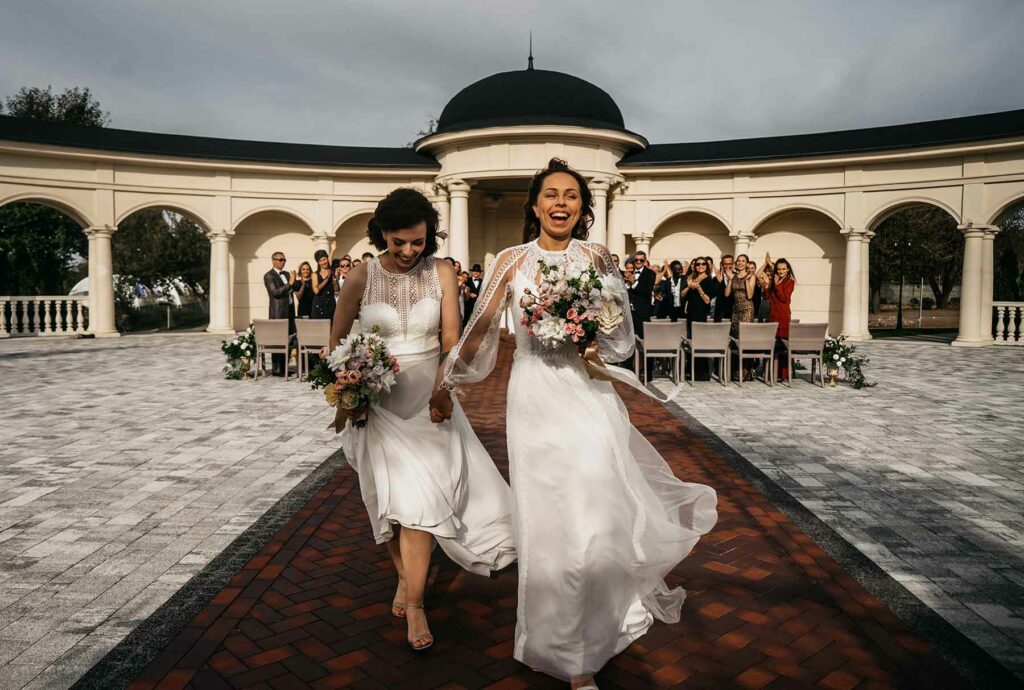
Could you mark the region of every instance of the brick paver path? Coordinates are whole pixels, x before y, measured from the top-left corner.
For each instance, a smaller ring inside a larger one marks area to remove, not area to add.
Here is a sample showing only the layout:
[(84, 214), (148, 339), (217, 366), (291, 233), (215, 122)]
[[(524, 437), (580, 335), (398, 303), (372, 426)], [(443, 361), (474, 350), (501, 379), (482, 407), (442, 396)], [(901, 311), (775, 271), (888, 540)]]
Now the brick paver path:
[[(264, 688), (499, 688), (562, 687), (558, 683), (511, 660), (516, 598), (514, 567), (491, 580), (465, 574), (439, 556), (440, 569), (427, 604), (436, 647), (417, 655), (406, 646), (404, 622), (388, 615), (395, 580), (384, 548), (373, 545), (353, 470), (345, 467), (328, 483), (154, 660), (129, 687)], [(962, 687), (958, 674), (777, 510), (714, 451), (690, 433), (660, 405), (630, 392), (625, 395), (634, 423), (662, 451), (679, 477), (712, 485), (719, 491), (720, 522), (690, 557), (673, 572), (669, 584), (683, 584), (690, 593), (679, 625), (659, 624), (610, 663), (597, 678), (603, 687), (783, 688)], [(502, 468), (506, 463), (503, 410), (504, 377), (500, 372), (476, 390), (471, 417), (480, 437)], [(499, 368), (509, 367), (509, 351), (503, 351)]]

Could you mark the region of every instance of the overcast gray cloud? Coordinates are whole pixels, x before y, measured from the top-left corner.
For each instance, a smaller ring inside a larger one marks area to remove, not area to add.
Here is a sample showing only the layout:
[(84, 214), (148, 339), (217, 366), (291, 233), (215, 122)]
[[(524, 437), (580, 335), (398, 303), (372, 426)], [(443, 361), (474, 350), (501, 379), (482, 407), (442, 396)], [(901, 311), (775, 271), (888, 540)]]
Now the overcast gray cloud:
[(525, 68), (528, 33), (533, 30), (537, 67), (571, 73), (605, 88), (621, 106), (628, 127), (655, 142), (693, 141), (854, 128), (1024, 108), (1024, 4), (1016, 0), (972, 2), (890, 1), (538, 2), (343, 2), (336, 0), (159, 0), (4, 0), (0, 9), (0, 97), (26, 85), (89, 86), (121, 128), (225, 137), (334, 144), (395, 146), (408, 143), (459, 89), (492, 73)]

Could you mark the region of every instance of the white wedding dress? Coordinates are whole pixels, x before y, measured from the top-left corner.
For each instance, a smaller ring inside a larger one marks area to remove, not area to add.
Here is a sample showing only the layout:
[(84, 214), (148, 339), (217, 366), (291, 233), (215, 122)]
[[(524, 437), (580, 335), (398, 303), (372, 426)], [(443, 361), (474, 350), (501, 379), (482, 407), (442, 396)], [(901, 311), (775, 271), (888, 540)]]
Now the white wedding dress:
[[(508, 388), (507, 434), (519, 568), (518, 610), (514, 657), (533, 668), (565, 680), (591, 675), (648, 629), (655, 618), (668, 622), (678, 622), (685, 592), (680, 588), (670, 590), (663, 579), (716, 523), (716, 492), (707, 486), (680, 481), (649, 442), (631, 424), (625, 406), (609, 382), (590, 378), (574, 345), (551, 350), (517, 326), (515, 357)], [(535, 242), (504, 250), (495, 260), (466, 331), (446, 363), (445, 386), (480, 380), (493, 369), (498, 343), (498, 325), (509, 297), (517, 325), (522, 314), (519, 303), (525, 289), (537, 287), (537, 260), (596, 266), (604, 281), (615, 281), (616, 292), (622, 295), (624, 319), (615, 334), (598, 337), (603, 361), (620, 362), (632, 355), (634, 340), (625, 287), (604, 246), (573, 239), (565, 252), (544, 252)]]
[(512, 500), (511, 491), (473, 431), (457, 400), (452, 418), (438, 425), (430, 421), (428, 405), (439, 365), (441, 290), (434, 257), (425, 257), (407, 274), (388, 273), (375, 258), (368, 262), (367, 282), (358, 314), (363, 332), (376, 328), (400, 366), (396, 384), (382, 397), (380, 405), (369, 410), (365, 427), (357, 428), (349, 421), (342, 433), (342, 446), (348, 460), (359, 475), (360, 490), (378, 544), (391, 540), (395, 524), (431, 532), (447, 555), (463, 569), (485, 575), (509, 565), (516, 559), (511, 521)]

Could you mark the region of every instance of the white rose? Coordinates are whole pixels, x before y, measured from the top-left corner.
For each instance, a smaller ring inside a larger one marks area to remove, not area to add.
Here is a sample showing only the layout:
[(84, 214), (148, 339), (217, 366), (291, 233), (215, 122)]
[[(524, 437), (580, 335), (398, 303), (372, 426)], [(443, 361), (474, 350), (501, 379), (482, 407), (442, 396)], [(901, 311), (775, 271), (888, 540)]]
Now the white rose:
[(841, 364), (845, 363), (846, 359), (847, 358), (843, 357), (839, 360)]
[(833, 357), (834, 360), (837, 361), (841, 358), (840, 357), (838, 354), (834, 354)]
[(564, 338), (565, 319), (557, 317), (550, 316), (543, 319), (535, 329), (537, 336), (544, 342), (548, 344), (556, 344), (562, 342)]

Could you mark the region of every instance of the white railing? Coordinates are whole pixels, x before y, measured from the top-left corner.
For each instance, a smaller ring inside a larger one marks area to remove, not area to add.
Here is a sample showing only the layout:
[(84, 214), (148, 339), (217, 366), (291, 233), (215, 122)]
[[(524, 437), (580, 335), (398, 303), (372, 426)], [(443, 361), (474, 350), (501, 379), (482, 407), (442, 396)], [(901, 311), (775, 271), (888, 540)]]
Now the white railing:
[(0, 296), (0, 337), (75, 335), (85, 333), (88, 325), (88, 309), (85, 296), (38, 296), (32, 297), (10, 296)]
[(1011, 345), (1024, 346), (1024, 334), (1022, 334), (1022, 318), (1024, 318), (1024, 302), (993, 302), (993, 336), (997, 345)]

